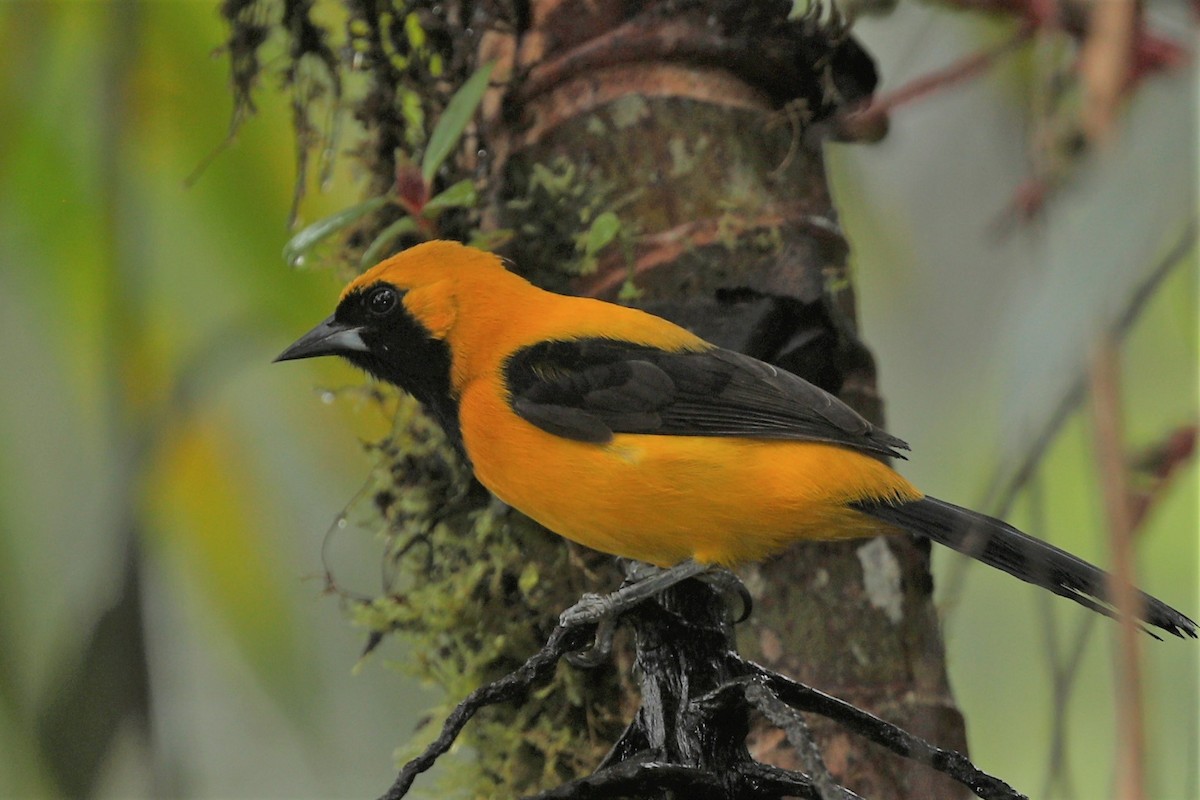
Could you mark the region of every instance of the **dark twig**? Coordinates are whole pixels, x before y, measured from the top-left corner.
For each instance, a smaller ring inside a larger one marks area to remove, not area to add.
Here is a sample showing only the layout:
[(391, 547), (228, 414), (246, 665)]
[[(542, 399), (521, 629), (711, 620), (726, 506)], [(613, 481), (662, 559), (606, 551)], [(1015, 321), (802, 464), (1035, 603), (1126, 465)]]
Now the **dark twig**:
[(781, 701), (796, 709), (819, 714), (837, 722), (846, 729), (915, 762), (927, 765), (971, 789), (977, 796), (986, 800), (1027, 800), (1027, 798), (1003, 781), (980, 770), (959, 752), (940, 748), (904, 730), (844, 701), (770, 671), (735, 654), (729, 654), (742, 664), (752, 677), (747, 680), (758, 680)]
[[(674, 790), (690, 800), (724, 800), (732, 795), (744, 800), (754, 800), (784, 796), (801, 798), (805, 800), (822, 800), (811, 780), (803, 774), (750, 761), (731, 776), (721, 776), (700, 768), (654, 762), (630, 762), (617, 765), (525, 799), (530, 800), (565, 800), (585, 797), (589, 800), (602, 800), (651, 795), (656, 792)], [(855, 794), (846, 791), (844, 797), (857, 798)]]
[(447, 718), (439, 735), (421, 755), (411, 760), (402, 768), (393, 784), (380, 800), (398, 800), (406, 795), (417, 775), (431, 768), (438, 758), (449, 750), (465, 725), (478, 711), (487, 706), (516, 699), (522, 696), (536, 684), (548, 678), (561, 658), (567, 653), (585, 645), (594, 632), (594, 624), (570, 627), (556, 626), (544, 647), (515, 671), (474, 691), (453, 710)]
[[(817, 713), (895, 753), (943, 773), (967, 787), (984, 800), (1027, 800), (1004, 782), (979, 770), (962, 754), (940, 748), (850, 704), (761, 667), (737, 654), (726, 602), (730, 593), (688, 578), (651, 599), (638, 596), (633, 606), (619, 611), (632, 628), (643, 703), (629, 727), (595, 772), (532, 796), (529, 800), (584, 798), (655, 797), (667, 791), (698, 800), (778, 800), (784, 796), (818, 800), (862, 800), (838, 784), (826, 768), (800, 712)], [(483, 707), (521, 698), (536, 684), (547, 679), (561, 658), (589, 644), (597, 630), (595, 614), (583, 619), (558, 624), (544, 647), (514, 672), (473, 692), (450, 713), (438, 738), (404, 767), (382, 800), (401, 800), (417, 777), (447, 752), (468, 721)], [(783, 730), (799, 754), (807, 775), (760, 764), (752, 759), (745, 745), (750, 714), (755, 710)], [(629, 585), (619, 592), (584, 604), (607, 608), (617, 599), (629, 599)]]
[(552, 789), (530, 797), (525, 800), (565, 800), (584, 797), (594, 800), (614, 799), (647, 796), (666, 791), (676, 792), (681, 796), (698, 800), (724, 800), (727, 796), (720, 776), (701, 768), (676, 764), (624, 762), (568, 782)]
[(932, 93), (951, 87), (975, 77), (992, 67), (998, 59), (1028, 41), (1037, 29), (1031, 25), (1022, 25), (1008, 38), (996, 46), (967, 56), (946, 67), (936, 70), (890, 92), (876, 96), (867, 106), (845, 112), (845, 116), (860, 124), (877, 122), (897, 107), (917, 100)]
[(784, 732), (788, 741), (796, 752), (819, 797), (823, 800), (848, 800), (855, 796), (835, 781), (824, 761), (819, 749), (800, 711), (783, 702), (763, 681), (753, 681), (746, 684), (744, 690), (745, 699), (765, 716), (767, 720)]
[[(808, 776), (792, 771), (770, 765), (751, 762), (741, 770), (740, 776), (748, 791), (759, 792), (773, 797), (779, 795), (816, 800), (820, 800), (820, 797)], [(858, 800), (858, 796), (850, 791), (849, 797)]]

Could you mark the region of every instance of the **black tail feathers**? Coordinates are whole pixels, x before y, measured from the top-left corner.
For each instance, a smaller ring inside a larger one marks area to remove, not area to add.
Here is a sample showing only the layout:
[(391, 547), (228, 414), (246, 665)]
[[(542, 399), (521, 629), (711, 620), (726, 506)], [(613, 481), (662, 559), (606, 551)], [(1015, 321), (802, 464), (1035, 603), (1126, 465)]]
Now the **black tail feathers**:
[[(861, 512), (914, 534), (923, 536), (1028, 582), (1070, 599), (1092, 610), (1110, 617), (1117, 616), (1108, 598), (1108, 573), (1052, 545), (1030, 536), (999, 520), (931, 497), (897, 505), (885, 504), (861, 504), (856, 506)], [(1153, 597), (1139, 591), (1142, 608), (1139, 616), (1144, 622), (1177, 636), (1197, 638), (1197, 624), (1185, 615)]]

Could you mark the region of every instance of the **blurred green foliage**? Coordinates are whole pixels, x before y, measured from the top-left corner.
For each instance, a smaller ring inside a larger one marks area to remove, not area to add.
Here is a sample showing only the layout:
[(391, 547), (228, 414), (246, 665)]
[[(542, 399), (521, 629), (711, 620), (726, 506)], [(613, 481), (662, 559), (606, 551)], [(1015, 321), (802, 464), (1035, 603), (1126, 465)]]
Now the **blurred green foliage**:
[[(380, 436), (387, 421), (358, 413), (348, 403), (318, 404), (311, 387), (360, 382), (352, 372), (331, 363), (301, 370), (270, 366), (273, 355), (326, 313), (340, 281), (329, 275), (292, 272), (279, 258), (296, 174), (290, 120), (279, 98), (263, 93), (259, 111), (188, 189), (184, 181), (225, 139), (232, 106), (226, 60), (214, 50), (225, 34), (213, 3), (12, 3), (0, 5), (0, 303), (0, 368), (7, 377), (0, 401), (0, 713), (0, 796), (321, 796), (370, 794), (391, 780), (390, 752), (424, 703), (410, 683), (380, 669), (350, 678), (363, 634), (348, 630), (337, 603), (320, 597), (320, 548), (322, 531), (370, 468), (353, 435)], [(349, 176), (337, 173), (330, 192), (308, 199), (301, 216), (310, 220), (350, 201), (357, 190)]]
[[(1196, 65), (1152, 77), (1130, 98), (1109, 146), (1084, 159), (1038, 217), (1018, 225), (1009, 218), (1017, 189), (1031, 171), (1047, 52), (1070, 57), (1051, 40), (1005, 59), (985, 76), (895, 110), (888, 137), (876, 147), (829, 147), (831, 181), (852, 247), (864, 337), (877, 358), (889, 429), (914, 445), (903, 472), (934, 496), (995, 512), (993, 487), (1011, 477), (1012, 464), (1037, 442), (1073, 381), (1081, 380), (1096, 339), (1126, 307), (1135, 291), (1197, 219)], [(1111, 797), (1115, 748), (1113, 653), (1117, 626), (953, 554), (934, 553), (935, 585), (944, 620), (948, 667), (976, 763), (1032, 796), (1087, 799)], [(1142, 311), (1121, 347), (1125, 436), (1130, 454), (1140, 453), (1200, 418), (1200, 265), (1194, 241)], [(1033, 480), (1041, 509), (1024, 490), (1008, 517), (1015, 524), (1101, 566), (1112, 564), (1087, 402), (1083, 402), (1052, 440)], [(1149, 798), (1179, 800), (1200, 796), (1199, 650), (1192, 641), (1158, 642), (1142, 637)], [(860, 21), (855, 30), (878, 59), (885, 93), (1012, 34), (1011, 23), (902, 3), (891, 16)], [(1184, 462), (1139, 533), (1139, 585), (1195, 618), (1200, 608), (1200, 474), (1194, 456)], [(1064, 660), (1081, 625), (1093, 626), (1062, 719), (1064, 754), (1054, 767), (1056, 705), (1051, 653)], [(1154, 22), (1177, 38), (1188, 28), (1182, 8)]]

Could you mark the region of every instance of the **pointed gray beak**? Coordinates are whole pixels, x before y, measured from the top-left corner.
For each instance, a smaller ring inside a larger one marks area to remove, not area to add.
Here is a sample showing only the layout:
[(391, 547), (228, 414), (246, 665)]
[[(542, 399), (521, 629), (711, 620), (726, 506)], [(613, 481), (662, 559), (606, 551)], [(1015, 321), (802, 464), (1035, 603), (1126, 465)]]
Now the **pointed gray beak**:
[(359, 328), (337, 323), (332, 315), (300, 338), (273, 360), (276, 362), (331, 355), (345, 355), (351, 352), (367, 352), (368, 348), (361, 337)]

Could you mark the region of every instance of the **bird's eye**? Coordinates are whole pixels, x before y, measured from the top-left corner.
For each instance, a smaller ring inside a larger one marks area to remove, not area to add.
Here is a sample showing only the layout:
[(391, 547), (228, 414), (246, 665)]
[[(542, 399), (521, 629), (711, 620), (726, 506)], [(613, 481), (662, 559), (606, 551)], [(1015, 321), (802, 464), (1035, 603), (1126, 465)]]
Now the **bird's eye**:
[(390, 313), (396, 305), (397, 301), (397, 294), (395, 290), (389, 287), (381, 287), (372, 291), (368, 296), (366, 300), (366, 306), (371, 313), (381, 316)]

